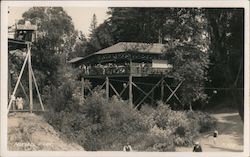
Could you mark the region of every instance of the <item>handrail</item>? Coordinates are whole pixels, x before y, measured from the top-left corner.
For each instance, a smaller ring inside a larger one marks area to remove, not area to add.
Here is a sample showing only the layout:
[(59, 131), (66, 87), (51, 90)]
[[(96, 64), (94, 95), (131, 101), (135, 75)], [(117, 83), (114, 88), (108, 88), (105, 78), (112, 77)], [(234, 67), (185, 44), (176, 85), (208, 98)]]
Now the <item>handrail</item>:
[(83, 75), (91, 76), (100, 75), (129, 75), (127, 74), (140, 75), (142, 76), (147, 75), (156, 75), (168, 73), (170, 70), (170, 68), (155, 68), (148, 66), (143, 66), (145, 67), (139, 66), (131, 66), (131, 69), (128, 64), (123, 66), (112, 66), (108, 67), (100, 66), (91, 66), (84, 68), (83, 69)]

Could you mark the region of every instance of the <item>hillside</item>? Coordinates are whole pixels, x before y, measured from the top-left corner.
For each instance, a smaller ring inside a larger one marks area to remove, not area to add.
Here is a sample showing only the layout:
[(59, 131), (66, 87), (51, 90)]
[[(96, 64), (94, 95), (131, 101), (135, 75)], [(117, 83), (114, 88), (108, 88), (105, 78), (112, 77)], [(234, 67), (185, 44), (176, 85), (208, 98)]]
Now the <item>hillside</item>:
[(8, 148), (9, 150), (18, 151), (26, 150), (27, 151), (34, 151), (38, 150), (47, 151), (59, 151), (66, 150), (64, 151), (84, 150), (81, 146), (75, 143), (66, 142), (66, 139), (63, 139), (58, 132), (53, 129), (53, 127), (48, 124), (42, 117), (32, 113), (10, 113), (8, 119)]

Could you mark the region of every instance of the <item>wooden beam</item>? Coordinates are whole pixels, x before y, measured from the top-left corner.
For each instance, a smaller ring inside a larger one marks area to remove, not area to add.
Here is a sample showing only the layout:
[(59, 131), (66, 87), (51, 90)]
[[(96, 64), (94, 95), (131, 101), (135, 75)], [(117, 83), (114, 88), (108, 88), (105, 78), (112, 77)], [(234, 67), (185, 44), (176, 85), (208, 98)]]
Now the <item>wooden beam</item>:
[(120, 93), (119, 96), (122, 97), (122, 95), (125, 91), (129, 84), (127, 83), (126, 85)]
[(164, 97), (164, 78), (161, 83), (161, 101), (163, 101)]
[(130, 75), (129, 78), (129, 84), (128, 82), (129, 86), (129, 103), (130, 107), (133, 107), (133, 95), (132, 91), (133, 93), (132, 84), (132, 75)]
[(161, 78), (161, 80), (157, 82), (157, 83), (147, 94), (138, 104), (135, 108), (135, 109), (148, 97), (153, 91), (161, 82), (164, 78), (165, 77)]
[(16, 93), (18, 87), (21, 80), (22, 75), (24, 71), (25, 66), (27, 62), (29, 55), (30, 54), (27, 54), (21, 69), (20, 73), (18, 77), (18, 79), (13, 92), (10, 99), (8, 106), (8, 110), (9, 112), (12, 103), (14, 99), (14, 97)]
[(112, 84), (110, 82), (109, 84), (110, 86), (113, 90), (117, 96), (119, 98), (120, 98), (119, 94)]
[(170, 95), (165, 102), (166, 104), (168, 102), (178, 89), (182, 83), (182, 80), (175, 89)]
[(41, 94), (40, 94), (36, 80), (35, 75), (34, 77), (34, 73), (32, 67), (31, 68), (32, 76), (34, 81), (36, 92), (37, 90), (37, 93), (39, 100), (42, 110), (43, 111), (45, 111), (43, 103), (41, 98)]
[(20, 85), (24, 94), (25, 94), (25, 96), (29, 103), (29, 98), (25, 90), (24, 86), (23, 86), (21, 81), (20, 80)]
[(91, 90), (89, 86), (86, 86), (86, 87), (93, 96), (93, 91)]
[(32, 114), (33, 106), (33, 91), (32, 84), (32, 80), (31, 65), (32, 67), (31, 62), (31, 48), (30, 44), (27, 44), (27, 49), (29, 58), (28, 59), (28, 67), (29, 81), (29, 90), (30, 104), (30, 111)]
[(109, 98), (109, 79), (106, 75), (106, 99), (108, 102)]
[(11, 97), (11, 93), (12, 89), (11, 83), (12, 77), (11, 79), (12, 76), (10, 72), (10, 69), (8, 69), (8, 96), (9, 100)]
[(129, 87), (129, 105), (132, 109), (133, 107), (133, 96), (132, 81), (132, 60), (130, 60), (129, 67), (130, 65), (129, 78), (129, 83), (128, 81)]
[[(178, 96), (174, 93), (174, 95), (178, 101), (182, 104)], [(173, 91), (168, 84), (166, 84), (167, 87), (172, 93)]]
[(82, 77), (81, 82), (81, 86), (82, 84), (81, 89), (81, 96), (82, 100), (81, 98), (82, 102), (84, 101), (85, 93), (84, 92), (85, 88), (85, 84), (84, 80), (85, 82), (84, 77)]
[(144, 91), (138, 86), (133, 82), (131, 83), (140, 91), (145, 95), (146, 95), (148, 94)]

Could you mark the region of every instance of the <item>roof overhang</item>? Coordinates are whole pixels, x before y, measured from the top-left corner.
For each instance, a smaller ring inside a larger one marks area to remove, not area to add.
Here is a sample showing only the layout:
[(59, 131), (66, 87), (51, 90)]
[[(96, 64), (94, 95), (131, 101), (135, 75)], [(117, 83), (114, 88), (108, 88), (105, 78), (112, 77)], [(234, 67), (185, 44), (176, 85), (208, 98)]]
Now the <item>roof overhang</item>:
[(69, 61), (69, 63), (77, 65), (86, 64), (91, 64), (107, 62), (114, 61), (112, 62), (125, 61), (134, 60), (149, 61), (153, 59), (158, 59), (158, 57), (162, 55), (164, 47), (164, 45), (162, 44), (151, 44), (143, 43), (125, 42), (121, 42), (104, 49), (84, 57), (76, 57)]

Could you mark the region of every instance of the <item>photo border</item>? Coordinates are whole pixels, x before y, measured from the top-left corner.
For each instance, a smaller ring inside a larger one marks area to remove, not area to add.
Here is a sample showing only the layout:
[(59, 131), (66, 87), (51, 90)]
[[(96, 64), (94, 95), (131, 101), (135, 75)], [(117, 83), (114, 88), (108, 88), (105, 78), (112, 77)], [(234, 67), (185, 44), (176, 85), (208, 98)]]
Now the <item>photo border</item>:
[[(0, 94), (1, 108), (1, 121), (0, 125), (1, 129), (1, 139), (0, 146), (1, 156), (16, 156), (20, 157), (37, 156), (37, 157), (44, 156), (73, 156), (77, 157), (84, 156), (92, 156), (90, 157), (99, 156), (104, 156), (102, 157), (110, 156), (119, 157), (128, 156), (137, 156), (139, 155), (144, 157), (153, 156), (170, 156), (174, 157), (181, 156), (188, 156), (192, 157), (201, 156), (216, 156), (221, 157), (232, 156), (236, 157), (249, 156), (249, 140), (250, 142), (249, 133), (249, 67), (249, 1), (245, 0), (241, 0), (207, 1), (180, 1), (182, 0), (175, 1), (170, 1), (1, 1), (1, 72), (1, 90)], [(7, 28), (8, 24), (8, 6), (16, 7), (49, 6), (76, 7), (181, 7), (190, 8), (194, 7), (217, 8), (229, 8), (240, 7), (244, 8), (245, 12), (244, 27), (245, 28), (244, 33), (245, 33), (244, 38), (245, 43), (244, 48), (244, 117), (244, 151), (235, 153), (236, 152), (202, 152), (202, 154), (198, 153), (188, 152), (125, 152), (99, 151), (95, 152), (73, 151), (36, 151), (32, 152), (18, 151), (7, 151), (7, 108), (6, 104), (8, 104), (7, 79), (8, 65), (8, 43), (7, 39), (8, 37), (8, 32)]]

